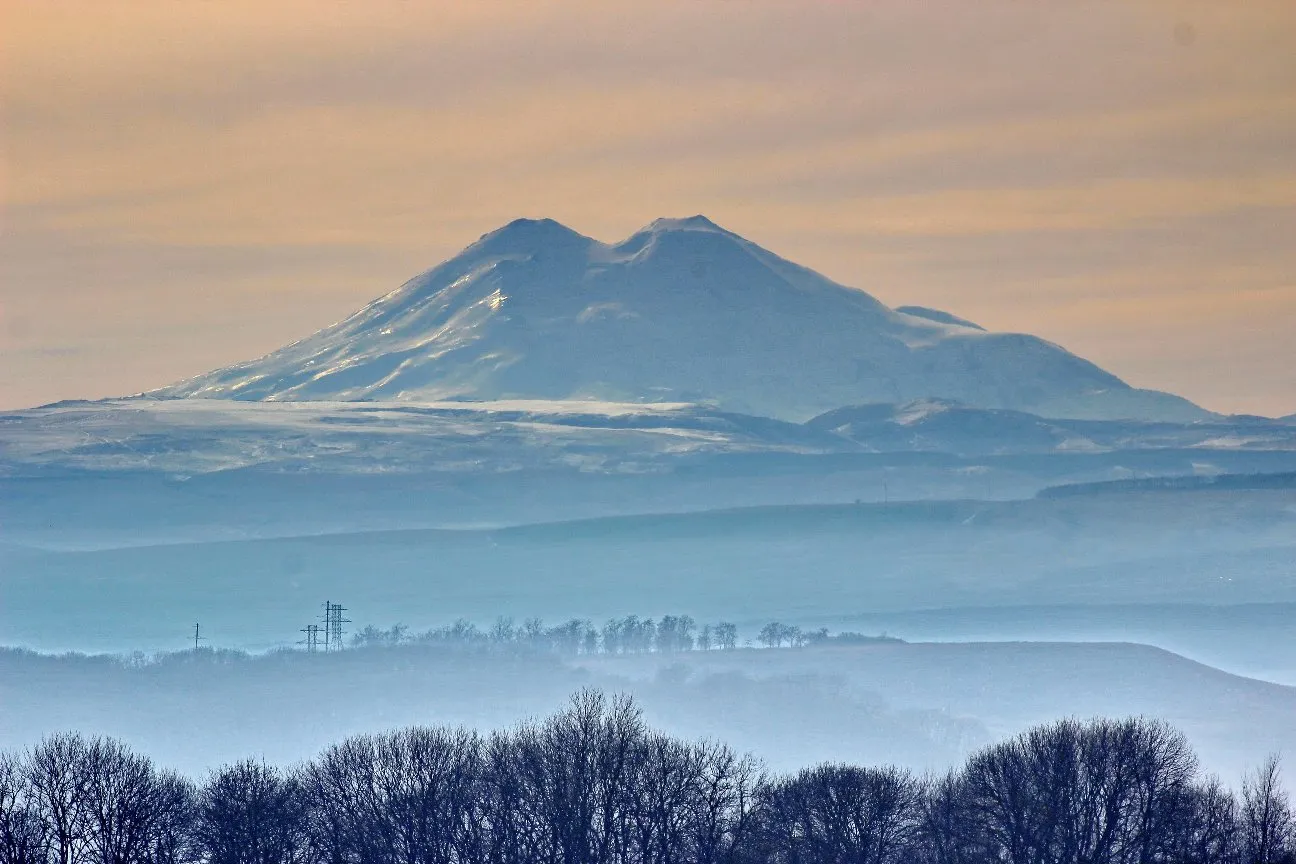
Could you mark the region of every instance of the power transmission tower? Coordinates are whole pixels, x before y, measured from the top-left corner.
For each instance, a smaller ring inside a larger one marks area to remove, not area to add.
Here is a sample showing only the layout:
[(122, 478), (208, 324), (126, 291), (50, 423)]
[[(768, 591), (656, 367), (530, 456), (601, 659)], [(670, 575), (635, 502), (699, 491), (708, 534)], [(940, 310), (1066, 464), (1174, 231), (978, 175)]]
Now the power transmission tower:
[(320, 625), (315, 624), (311, 624), (299, 631), (307, 634), (303, 640), (299, 640), (298, 644), (305, 644), (307, 653), (316, 653), (319, 648), (319, 637), (322, 629)]
[(344, 619), (341, 614), (346, 610), (339, 604), (334, 604), (333, 609), (333, 618), (328, 636), (331, 646), (331, 650), (341, 650), (344, 648), (343, 630), (343, 623), (350, 623), (350, 619)]
[(195, 623), (194, 628), (194, 633), (193, 637), (194, 641), (194, 649), (196, 652), (199, 648), (199, 642), (206, 638), (200, 636), (200, 627), (198, 623)]
[(344, 633), (343, 624), (350, 623), (350, 619), (343, 618), (343, 612), (347, 610), (340, 604), (334, 604), (326, 601), (326, 620), (325, 627), (326, 631), (325, 638), (326, 650), (339, 651), (344, 648)]

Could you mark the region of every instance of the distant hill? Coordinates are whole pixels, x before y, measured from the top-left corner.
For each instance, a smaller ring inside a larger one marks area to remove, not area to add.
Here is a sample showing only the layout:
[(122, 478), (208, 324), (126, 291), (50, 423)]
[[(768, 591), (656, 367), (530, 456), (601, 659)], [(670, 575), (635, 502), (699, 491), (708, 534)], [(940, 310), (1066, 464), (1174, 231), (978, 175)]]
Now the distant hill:
[(1203, 490), (1226, 491), (1277, 490), (1296, 490), (1296, 471), (1260, 474), (1230, 474), (1211, 476), (1186, 476), (1131, 479), (1112, 481), (1072, 484), (1051, 487), (1041, 490), (1036, 497), (1042, 498), (1060, 498), (1087, 495), (1148, 491), (1180, 491)]
[[(342, 484), (275, 485), (180, 482), (168, 498), (118, 497), (117, 510), (125, 514), (166, 504), (168, 516), (205, 520), (189, 536), (141, 537), (133, 547), (76, 549), (0, 548), (0, 573), (4, 574), (0, 630), (6, 640), (48, 649), (176, 646), (197, 617), (227, 644), (253, 648), (296, 637), (323, 600), (342, 598), (359, 622), (420, 626), (461, 616), (488, 624), (496, 615), (604, 618), (642, 608), (655, 615), (682, 609), (700, 620), (802, 618), (947, 607), (1170, 603), (1234, 604), (1296, 601), (1296, 514), (1292, 490), (1178, 490), (1006, 501), (938, 501), (754, 507), (580, 519), (508, 526), (471, 524), (500, 514), (475, 508), (476, 487), (424, 476), (374, 478), (410, 508), (433, 496), (450, 498), (459, 527), (410, 528), (407, 515), (376, 512), (376, 486), (345, 477)], [(307, 511), (296, 536), (256, 538), (266, 522), (290, 530), (274, 507), (278, 496)], [(245, 529), (232, 524), (216, 543), (209, 539), (224, 502), (257, 520)], [(347, 526), (353, 508), (374, 512), (366, 525)], [(537, 482), (580, 493), (583, 489), (549, 475)], [(29, 501), (17, 485), (0, 488), (21, 506)], [(79, 483), (87, 499), (105, 495), (105, 486)], [(512, 479), (514, 495), (532, 495), (524, 479)], [(544, 501), (542, 509), (560, 519), (563, 503)], [(75, 516), (85, 505), (63, 498), (58, 501)], [(505, 498), (494, 486), (485, 488), (488, 501)], [(705, 474), (708, 485), (724, 485), (724, 479)], [(1271, 654), (1295, 649), (1283, 642)], [(119, 530), (107, 542), (124, 543)]]
[(1064, 452), (1078, 453), (1151, 448), (1251, 449), (1282, 450), (1296, 446), (1291, 425), (1265, 418), (1240, 416), (1215, 418), (1193, 423), (1174, 423), (1132, 420), (1090, 420), (1047, 418), (1015, 410), (979, 408), (943, 399), (927, 399), (898, 404), (870, 404), (833, 409), (806, 422), (807, 427), (826, 434), (836, 434), (875, 452), (945, 452), (966, 455), (995, 455)]
[(687, 219), (659, 219), (620, 243), (606, 245), (548, 219), (513, 221), (341, 322), (271, 354), (152, 392), (153, 396), (269, 400), (591, 399), (627, 402), (701, 402), (729, 411), (800, 421), (842, 405), (941, 397), (984, 408), (1005, 408), (1056, 417), (1194, 420), (1209, 413), (1175, 395), (1132, 388), (1112, 374), (1042, 339), (1022, 334), (990, 333), (952, 315), (920, 306), (893, 311), (870, 295), (793, 264), (698, 215)]
[(1079, 450), (1095, 450), (1101, 447), (1092, 438), (1069, 428), (1065, 424), (1023, 412), (1001, 409), (979, 409), (946, 400), (931, 399), (895, 405), (865, 405), (836, 409), (811, 419), (806, 425), (821, 432), (831, 432), (878, 450), (922, 450), (966, 453), (1049, 452), (1064, 448)]

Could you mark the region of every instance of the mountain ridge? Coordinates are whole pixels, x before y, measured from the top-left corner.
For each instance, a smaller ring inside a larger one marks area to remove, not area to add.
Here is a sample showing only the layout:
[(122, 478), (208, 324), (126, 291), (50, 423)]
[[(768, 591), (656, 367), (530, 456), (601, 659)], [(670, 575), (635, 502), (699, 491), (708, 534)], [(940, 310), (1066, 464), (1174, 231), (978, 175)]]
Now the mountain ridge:
[(1026, 334), (992, 333), (956, 316), (923, 307), (890, 308), (863, 290), (845, 286), (777, 255), (699, 215), (656, 220), (618, 243), (604, 244), (550, 219), (516, 219), (334, 325), (253, 361), (236, 364), (147, 393), (162, 398), (207, 397), (275, 401), (574, 399), (641, 402), (691, 402), (798, 422), (843, 405), (935, 398), (1059, 417), (1194, 420), (1212, 415), (1178, 396), (1132, 388), (1120, 378), (1052, 343)]

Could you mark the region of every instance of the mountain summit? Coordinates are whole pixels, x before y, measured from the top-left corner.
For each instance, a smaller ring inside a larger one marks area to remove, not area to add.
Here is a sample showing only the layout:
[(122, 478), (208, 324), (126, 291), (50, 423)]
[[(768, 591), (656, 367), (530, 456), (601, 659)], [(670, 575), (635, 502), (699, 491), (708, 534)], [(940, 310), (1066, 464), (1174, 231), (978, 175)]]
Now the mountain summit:
[(1062, 418), (1195, 419), (1206, 412), (1173, 395), (1131, 388), (1119, 378), (1051, 343), (1028, 335), (992, 333), (950, 314), (917, 306), (892, 310), (863, 291), (846, 287), (780, 257), (700, 216), (656, 220), (620, 243), (607, 245), (549, 219), (513, 221), (337, 324), (257, 360), (228, 367), (149, 393), (157, 397), (200, 397), (266, 400), (594, 399), (616, 401), (703, 401), (734, 411), (799, 420), (845, 405), (938, 397), (985, 408), (1007, 408)]

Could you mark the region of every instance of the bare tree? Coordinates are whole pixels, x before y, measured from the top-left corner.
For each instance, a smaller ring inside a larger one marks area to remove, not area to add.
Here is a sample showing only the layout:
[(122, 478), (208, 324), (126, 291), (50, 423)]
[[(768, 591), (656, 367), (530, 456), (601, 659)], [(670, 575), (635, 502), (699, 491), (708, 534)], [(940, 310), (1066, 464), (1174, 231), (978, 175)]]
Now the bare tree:
[(536, 616), (525, 619), (518, 637), (526, 646), (534, 650), (548, 648), (548, 635), (542, 620)]
[(671, 653), (692, 650), (694, 643), (695, 622), (690, 616), (673, 616), (669, 615), (663, 617), (658, 625), (657, 632), (657, 649), (664, 653)]
[(725, 745), (704, 742), (693, 746), (693, 753), (699, 768), (694, 780), (695, 791), (689, 805), (690, 856), (686, 859), (703, 864), (718, 864), (738, 861), (749, 844), (755, 818), (755, 808), (768, 781), (763, 769), (752, 757), (739, 755)]
[(632, 650), (642, 654), (653, 651), (656, 646), (657, 630), (656, 622), (652, 619), (640, 620), (633, 616), (626, 620), (634, 622), (630, 628)]
[(480, 826), (479, 802), (480, 742), (476, 734), (462, 730), (414, 728), (384, 735), (354, 737), (334, 746), (304, 769), (300, 782), (311, 797), (310, 844), (324, 860), (338, 864), (434, 864), (479, 860)]
[(47, 859), (47, 839), (45, 829), (37, 809), (22, 760), (14, 753), (0, 751), (0, 864), (43, 864)]
[(1236, 801), (1231, 793), (1222, 787), (1217, 779), (1212, 778), (1203, 783), (1185, 790), (1182, 806), (1178, 808), (1178, 817), (1171, 823), (1162, 827), (1156, 847), (1161, 860), (1191, 864), (1236, 864), (1239, 860), (1239, 838)]
[(711, 649), (713, 645), (713, 629), (711, 625), (707, 625), (702, 628), (697, 637), (696, 644), (697, 649), (701, 651), (707, 651)]
[(869, 769), (840, 765), (826, 765), (803, 771), (768, 788), (759, 810), (762, 859), (772, 862), (839, 862), (848, 864), (899, 864), (910, 861), (921, 826), (923, 794), (922, 785), (901, 769)]
[[(1144, 719), (1065, 721), (1035, 728), (971, 756), (961, 771), (923, 782), (898, 769), (827, 765), (771, 780), (756, 762), (714, 742), (687, 742), (649, 730), (633, 701), (587, 689), (557, 715), (482, 739), (467, 730), (416, 728), (346, 739), (291, 774), (250, 760), (222, 768), (196, 794), (188, 782), (110, 739), (52, 735), (22, 757), (0, 753), (0, 864), (678, 864), (1256, 864), (1296, 864), (1293, 816), (1275, 757), (1245, 779), (1240, 798), (1197, 772), (1197, 761), (1183, 736), (1165, 724)], [(522, 631), (575, 646), (586, 624), (569, 621), (560, 637), (534, 624)], [(637, 648), (647, 630), (637, 618), (615, 623)], [(668, 615), (655, 631), (669, 641), (688, 629)]]
[(623, 622), (619, 619), (610, 619), (605, 624), (602, 631), (602, 643), (604, 652), (613, 655), (623, 653), (626, 649), (623, 628)]
[(192, 845), (193, 808), (196, 794), (193, 784), (173, 771), (159, 771), (155, 776), (148, 806), (153, 817), (147, 833), (148, 837), (143, 860), (147, 864), (187, 864), (194, 861)]
[(85, 779), (83, 806), (87, 859), (98, 864), (148, 864), (184, 860), (186, 853), (184, 846), (192, 798), (191, 787), (175, 774), (157, 771), (148, 758), (132, 752), (119, 742), (109, 739), (94, 739), (87, 744), (79, 767)]
[(30, 790), (31, 804), (44, 826), (53, 864), (79, 864), (85, 857), (85, 844), (88, 828), (85, 810), (89, 779), (83, 769), (87, 748), (86, 742), (80, 735), (64, 733), (47, 737), (34, 747), (26, 761), (27, 780)]
[(722, 622), (714, 626), (714, 639), (716, 647), (722, 650), (732, 650), (736, 648), (737, 644), (737, 626), (728, 622)]
[(781, 647), (786, 635), (784, 626), (778, 622), (770, 622), (760, 630), (757, 637), (759, 642), (767, 648), (774, 648)]
[(639, 710), (626, 698), (606, 699), (600, 692), (587, 690), (574, 697), (568, 709), (540, 724), (527, 724), (510, 733), (494, 735), (487, 749), (489, 798), (487, 820), (492, 827), (490, 861), (510, 862), (610, 862), (622, 860), (631, 817), (631, 788), (637, 751), (646, 733)]
[(587, 632), (591, 629), (588, 621), (580, 619), (572, 619), (561, 625), (548, 630), (549, 642), (553, 648), (563, 653), (574, 655), (579, 653), (586, 640)]
[(1135, 719), (1116, 722), (1101, 720), (1085, 725), (1070, 720), (1032, 729), (1013, 740), (984, 750), (970, 760), (963, 774), (968, 808), (989, 838), (996, 857), (1012, 864), (1046, 861), (1068, 864), (1150, 864), (1161, 859), (1160, 841), (1185, 814), (1184, 803), (1196, 770), (1196, 759), (1183, 736), (1162, 723)]
[(351, 637), (352, 644), (356, 647), (395, 647), (407, 641), (409, 627), (398, 623), (387, 629), (383, 630), (372, 625), (367, 625)]
[(516, 641), (519, 636), (512, 617), (500, 616), (493, 624), (488, 637), (491, 644), (496, 647), (501, 647), (510, 645)]
[(197, 853), (206, 864), (290, 864), (302, 860), (306, 844), (306, 817), (301, 786), (295, 777), (285, 775), (278, 769), (250, 759), (225, 767), (212, 774), (198, 796), (194, 822), (194, 840)]
[(1278, 756), (1272, 754), (1264, 763), (1243, 781), (1241, 800), (1241, 820), (1243, 859), (1246, 864), (1286, 864), (1296, 859), (1296, 843), (1291, 806), (1281, 781), (1281, 764)]
[(926, 781), (924, 786), (919, 827), (916, 835), (912, 859), (917, 864), (983, 864), (994, 859), (992, 850), (995, 844), (981, 821), (975, 817), (972, 804), (973, 799), (962, 777), (957, 773), (950, 773), (940, 778)]

